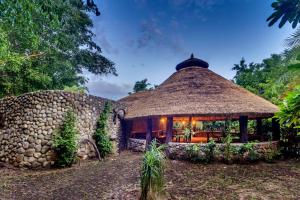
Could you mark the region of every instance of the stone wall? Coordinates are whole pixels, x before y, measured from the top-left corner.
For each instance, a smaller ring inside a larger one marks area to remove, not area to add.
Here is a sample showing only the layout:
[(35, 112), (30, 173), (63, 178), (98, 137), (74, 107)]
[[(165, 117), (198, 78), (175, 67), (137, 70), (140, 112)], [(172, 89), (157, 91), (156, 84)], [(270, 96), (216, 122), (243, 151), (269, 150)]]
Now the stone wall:
[[(166, 152), (167, 152), (169, 158), (173, 159), (184, 160), (189, 160), (190, 155), (188, 155), (188, 153), (187, 149), (193, 145), (197, 145), (199, 148), (199, 153), (198, 151), (199, 156), (205, 156), (205, 152), (204, 152), (207, 144), (205, 143), (197, 143), (199, 144), (191, 143), (182, 143), (170, 142), (167, 146)], [(266, 152), (266, 150), (270, 149), (270, 148), (275, 150), (278, 149), (278, 141), (272, 141), (270, 146), (270, 142), (263, 142), (255, 143), (254, 145), (254, 149), (257, 153), (258, 154), (258, 158), (263, 158)], [(129, 138), (128, 143), (128, 149), (130, 149), (134, 151), (144, 152), (146, 148), (146, 140), (142, 139), (139, 139)], [(224, 147), (224, 144), (216, 144), (216, 148), (219, 152), (215, 155), (217, 160), (222, 160)], [(242, 143), (232, 143), (232, 147), (233, 145), (237, 150), (244, 144)], [(245, 159), (247, 159), (246, 156)]]
[[(96, 127), (96, 123), (106, 101), (111, 101), (114, 112), (112, 112), (109, 121), (109, 135), (113, 143), (114, 148), (114, 152), (118, 152), (118, 145), (121, 132), (120, 122), (116, 115), (117, 111), (125, 108), (122, 105), (110, 100), (85, 94), (72, 93), (61, 91), (42, 91), (44, 92), (29, 93), (16, 97), (12, 97), (0, 99), (0, 162), (4, 162), (12, 164), (19, 167), (28, 167), (32, 168), (41, 167), (47, 167), (53, 165), (55, 160), (55, 154), (52, 147), (53, 141), (53, 136), (57, 130), (62, 124), (66, 111), (72, 109), (75, 113), (77, 121), (76, 126), (80, 133), (79, 142), (86, 138), (91, 139)], [(77, 154), (83, 159), (94, 156), (94, 151), (90, 144), (86, 144), (80, 143), (80, 147)]]
[[(177, 159), (184, 160), (189, 159), (189, 154), (188, 156), (187, 148), (193, 145), (195, 145), (192, 143), (178, 143), (170, 142), (168, 145), (168, 156), (173, 159)], [(278, 147), (278, 142), (274, 140), (271, 144), (271, 146), (269, 142), (263, 142), (255, 143), (254, 145), (254, 149), (257, 153), (259, 158), (263, 158), (266, 151), (268, 148), (277, 149)], [(220, 150), (218, 151), (220, 152), (216, 155), (217, 159), (216, 157), (217, 160), (221, 160), (223, 156), (223, 154), (224, 144), (216, 144), (216, 149)], [(205, 156), (204, 150), (207, 144), (203, 143), (201, 144), (195, 144), (197, 145), (199, 146), (199, 155)], [(242, 143), (232, 143), (232, 147), (233, 145), (237, 150), (244, 144)]]
[(128, 149), (139, 152), (144, 152), (146, 148), (146, 140), (142, 139), (138, 139), (130, 138), (128, 140)]

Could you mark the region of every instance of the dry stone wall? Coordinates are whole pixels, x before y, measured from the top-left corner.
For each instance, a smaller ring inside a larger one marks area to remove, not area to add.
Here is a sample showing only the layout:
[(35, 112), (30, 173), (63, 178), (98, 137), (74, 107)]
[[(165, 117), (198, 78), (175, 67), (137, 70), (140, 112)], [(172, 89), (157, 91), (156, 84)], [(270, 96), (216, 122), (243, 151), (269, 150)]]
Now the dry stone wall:
[[(72, 109), (77, 117), (76, 126), (80, 133), (78, 142), (82, 141), (85, 139), (91, 139), (96, 129), (96, 123), (106, 101), (111, 101), (114, 112), (111, 115), (109, 121), (109, 135), (113, 143), (115, 154), (118, 150), (119, 140), (121, 132), (120, 121), (116, 114), (120, 110), (125, 109), (122, 105), (111, 100), (84, 94), (64, 92), (65, 91), (42, 91), (44, 92), (29, 93), (16, 97), (12, 97), (0, 99), (0, 162), (4, 162), (12, 164), (19, 167), (27, 167), (31, 168), (44, 167), (48, 167), (54, 164), (55, 160), (55, 154), (53, 148), (53, 137), (56, 131), (62, 124), (66, 111)], [(90, 144), (80, 143), (78, 154), (80, 158), (84, 159), (95, 156), (94, 151)]]

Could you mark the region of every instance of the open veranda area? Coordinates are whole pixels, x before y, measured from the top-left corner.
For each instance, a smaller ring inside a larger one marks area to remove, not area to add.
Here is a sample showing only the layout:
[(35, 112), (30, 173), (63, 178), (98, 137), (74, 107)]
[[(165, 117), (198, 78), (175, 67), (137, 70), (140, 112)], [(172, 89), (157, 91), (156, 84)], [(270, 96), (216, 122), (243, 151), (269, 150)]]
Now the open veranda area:
[[(140, 194), (140, 167), (142, 160), (142, 154), (125, 151), (118, 157), (112, 157), (100, 162), (96, 161), (91, 161), (75, 164), (72, 168), (35, 171), (14, 169), (0, 168), (0, 199), (107, 199), (126, 199), (131, 200), (138, 199)], [(300, 186), (300, 162), (296, 160), (292, 160), (278, 161), (274, 163), (268, 163), (262, 162), (254, 164), (241, 165), (237, 164), (230, 165), (220, 164), (194, 164), (189, 162), (183, 161), (168, 160), (166, 165), (165, 180), (165, 199), (276, 199), (299, 199), (300, 195), (299, 184)]]

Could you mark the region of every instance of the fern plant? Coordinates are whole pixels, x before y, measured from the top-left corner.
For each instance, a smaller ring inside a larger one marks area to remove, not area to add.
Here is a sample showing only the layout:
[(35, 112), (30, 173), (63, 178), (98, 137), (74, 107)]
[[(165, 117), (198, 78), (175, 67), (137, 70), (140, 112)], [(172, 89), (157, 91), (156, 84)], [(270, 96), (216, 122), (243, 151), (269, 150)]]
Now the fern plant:
[(141, 190), (142, 190), (140, 199), (143, 200), (157, 199), (162, 193), (164, 188), (164, 175), (165, 163), (166, 157), (163, 151), (163, 150), (165, 146), (160, 146), (158, 147), (156, 140), (153, 140), (149, 148), (145, 153), (143, 159), (141, 170)]
[(54, 138), (54, 148), (57, 155), (57, 158), (56, 165), (60, 167), (70, 167), (73, 163), (75, 159), (78, 146), (77, 143), (77, 136), (79, 133), (75, 126), (76, 119), (74, 114), (72, 110), (67, 111), (62, 127), (58, 130), (58, 131)]
[(224, 138), (222, 138), (222, 142), (224, 143), (224, 150), (223, 155), (225, 163), (230, 164), (232, 163), (234, 156), (235, 152), (236, 154), (236, 149), (232, 144), (233, 139), (230, 133)]
[(112, 143), (108, 135), (108, 123), (109, 117), (111, 110), (111, 105), (108, 101), (104, 104), (104, 108), (98, 119), (96, 133), (95, 131), (94, 138), (95, 142), (98, 149), (102, 158), (106, 157), (106, 156), (112, 152)]

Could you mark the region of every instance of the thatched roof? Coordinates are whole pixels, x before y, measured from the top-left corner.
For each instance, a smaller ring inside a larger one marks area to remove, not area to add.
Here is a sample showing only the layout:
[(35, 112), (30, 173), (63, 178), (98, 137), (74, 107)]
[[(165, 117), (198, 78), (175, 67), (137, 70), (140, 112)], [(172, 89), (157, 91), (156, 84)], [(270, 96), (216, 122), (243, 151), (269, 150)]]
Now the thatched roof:
[(128, 106), (125, 118), (127, 119), (140, 117), (153, 116), (183, 116), (187, 115), (208, 117), (212, 117), (236, 119), (242, 115), (248, 116), (249, 118), (264, 117), (272, 117), (278, 110), (277, 106), (237, 85), (213, 72), (207, 68), (196, 66), (186, 66), (173, 74), (165, 81), (154, 90), (135, 93), (119, 100), (120, 102), (125, 104)]

